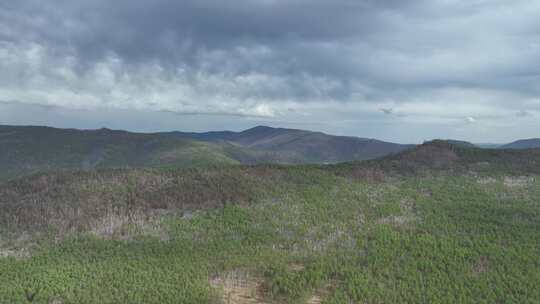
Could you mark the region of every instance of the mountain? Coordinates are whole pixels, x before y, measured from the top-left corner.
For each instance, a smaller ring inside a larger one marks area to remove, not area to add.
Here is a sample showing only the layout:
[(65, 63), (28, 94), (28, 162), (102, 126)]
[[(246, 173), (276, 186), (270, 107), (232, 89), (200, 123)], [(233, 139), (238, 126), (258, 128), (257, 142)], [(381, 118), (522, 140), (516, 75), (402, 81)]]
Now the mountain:
[(411, 174), (417, 174), (422, 171), (439, 170), (448, 170), (454, 172), (502, 172), (511, 173), (518, 172), (523, 173), (540, 174), (540, 149), (523, 150), (499, 149), (486, 149), (461, 145), (457, 145), (451, 141), (438, 140), (434, 140), (397, 154), (388, 156), (376, 161), (377, 166), (391, 169), (400, 173)]
[(258, 126), (241, 132), (222, 132), (190, 133), (176, 132), (168, 133), (179, 138), (189, 138), (214, 142), (225, 141), (258, 151), (266, 151), (275, 153), (285, 159), (300, 160), (301, 163), (334, 163), (347, 161), (372, 159), (399, 152), (413, 146), (386, 142), (374, 139), (330, 135), (322, 133), (295, 129), (275, 128), (264, 126)]
[(327, 135), (319, 132), (265, 127), (257, 127), (241, 132), (224, 131), (200, 133), (167, 132), (159, 133), (136, 133), (109, 129), (89, 130), (63, 129), (34, 126), (0, 126), (0, 180), (45, 171), (61, 169), (78, 169), (135, 167), (193, 167), (217, 165), (271, 163), (295, 164), (310, 163), (332, 163), (375, 158), (404, 150), (410, 146), (389, 143), (371, 139)]
[(224, 164), (236, 164), (240, 162), (228, 156), (221, 146), (206, 142), (197, 141), (190, 139), (181, 139), (155, 134), (144, 134), (106, 129), (92, 130), (59, 129), (47, 127), (21, 126), (0, 126), (0, 179), (49, 170), (64, 169), (83, 169), (113, 167), (179, 167)]
[(520, 140), (504, 145), (503, 145), (498, 148), (505, 149), (527, 149), (540, 148), (540, 138), (535, 138), (531, 139), (528, 139)]
[(536, 166), (537, 151), (521, 150), (540, 147), (540, 139), (521, 140), (495, 149), (483, 149), (469, 142), (454, 140), (435, 140), (419, 146), (397, 144), (373, 139), (330, 135), (323, 133), (304, 130), (259, 126), (239, 132), (229, 131), (219, 131), (199, 133), (187, 132), (136, 133), (105, 128), (97, 130), (60, 129), (48, 127), (30, 126), (0, 126), (0, 181), (38, 172), (65, 169), (168, 167), (199, 167), (220, 165), (273, 163), (280, 164), (330, 164), (383, 158), (382, 163), (399, 160), (400, 166), (399, 170), (411, 170), (415, 172), (418, 168), (447, 166), (455, 169), (468, 167), (471, 162), (486, 163), (500, 167), (506, 164), (511, 167), (517, 166), (522, 169), (532, 165)]

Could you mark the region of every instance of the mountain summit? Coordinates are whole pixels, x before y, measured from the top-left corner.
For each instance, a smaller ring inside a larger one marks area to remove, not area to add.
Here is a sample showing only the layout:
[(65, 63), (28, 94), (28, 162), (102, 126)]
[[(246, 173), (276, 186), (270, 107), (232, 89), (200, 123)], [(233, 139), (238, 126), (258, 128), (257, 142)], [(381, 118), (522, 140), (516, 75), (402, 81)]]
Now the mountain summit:
[(257, 126), (240, 132), (217, 132), (193, 133), (175, 132), (171, 133), (180, 138), (188, 138), (214, 142), (225, 141), (244, 147), (260, 151), (267, 151), (279, 154), (282, 158), (294, 160), (301, 163), (332, 163), (348, 161), (373, 159), (402, 151), (413, 146), (386, 142), (374, 139), (344, 136), (336, 136), (323, 133), (296, 129), (276, 128), (265, 126)]

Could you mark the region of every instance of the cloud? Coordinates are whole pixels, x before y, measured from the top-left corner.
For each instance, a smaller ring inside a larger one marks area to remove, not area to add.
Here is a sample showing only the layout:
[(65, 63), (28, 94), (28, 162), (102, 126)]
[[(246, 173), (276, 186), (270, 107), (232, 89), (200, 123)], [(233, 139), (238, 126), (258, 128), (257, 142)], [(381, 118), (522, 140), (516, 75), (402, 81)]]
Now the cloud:
[(466, 117), (465, 120), (467, 123), (471, 124), (476, 122), (477, 121), (474, 117), (468, 116), (470, 117)]
[(525, 110), (521, 110), (517, 112), (516, 111), (516, 116), (519, 117), (527, 117), (532, 116), (532, 113), (529, 112)]
[[(345, 134), (364, 136), (370, 130), (372, 137), (395, 138), (399, 132), (401, 140), (422, 141), (426, 124), (435, 135), (472, 119), (492, 128), (481, 135), (488, 140), (521, 136), (517, 129), (508, 128), (509, 117), (525, 117), (540, 110), (540, 67), (535, 63), (540, 55), (540, 4), (533, 1), (495, 1), (323, 0), (254, 0), (220, 1), (215, 0), (155, 1), (131, 0), (105, 1), (22, 0), (0, 2), (0, 99), (16, 101), (29, 106), (39, 105), (74, 110), (140, 111), (230, 117), (222, 120), (227, 129), (227, 124), (248, 126), (255, 119), (265, 119), (279, 125), (302, 123)], [(374, 124), (373, 128), (357, 129), (359, 121)], [(449, 137), (445, 133), (434, 137)]]

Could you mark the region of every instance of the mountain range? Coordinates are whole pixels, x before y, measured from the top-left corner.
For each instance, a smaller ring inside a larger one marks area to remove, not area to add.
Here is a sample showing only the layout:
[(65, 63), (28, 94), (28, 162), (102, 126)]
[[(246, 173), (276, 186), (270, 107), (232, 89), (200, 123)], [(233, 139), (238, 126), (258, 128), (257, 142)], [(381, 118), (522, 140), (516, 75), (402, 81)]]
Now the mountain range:
[[(227, 131), (219, 131), (199, 133), (185, 132), (137, 133), (103, 128), (95, 130), (60, 129), (51, 127), (31, 126), (12, 126), (0, 125), (0, 180), (5, 180), (20, 176), (39, 172), (63, 169), (168, 167), (198, 167), (243, 164), (275, 163), (284, 164), (328, 164), (375, 159), (395, 154), (415, 147), (415, 145), (406, 145), (365, 138), (329, 135), (324, 133), (302, 130), (259, 126), (239, 132)], [(497, 147), (501, 149), (527, 149), (540, 147), (540, 139), (532, 139), (519, 141)], [(466, 141), (447, 140), (452, 145), (471, 148), (476, 146)]]
[(274, 153), (285, 156), (286, 159), (293, 160), (297, 163), (333, 163), (347, 161), (372, 159), (401, 151), (414, 146), (386, 142), (374, 139), (330, 135), (322, 133), (303, 130), (279, 128), (273, 128), (265, 126), (258, 126), (241, 132), (233, 132), (229, 131), (200, 133), (169, 132), (169, 134), (178, 138), (187, 138), (200, 140), (208, 142), (226, 142), (233, 143), (245, 148)]
[(59, 129), (47, 127), (38, 127), (0, 126), (0, 177), (7, 178), (38, 172), (60, 169), (84, 169), (104, 167), (164, 167), (168, 166), (179, 167), (191, 165), (218, 164), (233, 164), (239, 162), (227, 156), (223, 151), (222, 147), (208, 143), (187, 139), (179, 139), (153, 134), (144, 134), (104, 129), (92, 130)]
[(385, 142), (373, 139), (327, 135), (323, 133), (300, 130), (264, 127), (260, 126), (240, 132), (229, 131), (200, 133), (173, 132), (153, 133), (137, 133), (106, 129), (90, 130), (62, 129), (34, 126), (0, 126), (0, 179), (6, 179), (38, 172), (62, 169), (81, 169), (131, 167), (193, 167), (223, 165), (269, 163), (296, 164), (312, 163), (317, 164), (371, 159), (402, 151), (413, 146)]

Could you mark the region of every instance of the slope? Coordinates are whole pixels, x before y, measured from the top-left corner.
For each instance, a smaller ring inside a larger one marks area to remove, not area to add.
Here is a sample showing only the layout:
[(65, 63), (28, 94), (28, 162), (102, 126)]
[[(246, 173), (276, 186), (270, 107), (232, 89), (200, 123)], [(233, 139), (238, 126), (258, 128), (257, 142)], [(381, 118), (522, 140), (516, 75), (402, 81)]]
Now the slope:
[(381, 159), (369, 162), (357, 164), (343, 164), (344, 167), (376, 168), (386, 172), (391, 172), (402, 175), (411, 175), (416, 176), (420, 174), (445, 173), (461, 174), (473, 172), (477, 173), (522, 174), (540, 174), (540, 149), (516, 150), (486, 149), (456, 144), (451, 141), (438, 140), (434, 140), (396, 154), (381, 158)]
[(169, 133), (181, 138), (193, 138), (211, 141), (228, 141), (254, 150), (275, 152), (276, 157), (296, 163), (334, 163), (347, 161), (372, 159), (401, 151), (413, 146), (411, 145), (404, 145), (369, 139), (353, 137), (328, 135), (323, 133), (303, 130), (279, 128), (273, 128), (265, 126), (259, 126), (240, 132), (229, 132), (187, 133), (178, 132)]
[(526, 139), (520, 140), (504, 145), (503, 145), (498, 148), (505, 149), (527, 149), (540, 148), (540, 138), (535, 138), (531, 139)]
[(179, 139), (153, 134), (143, 134), (105, 129), (91, 130), (60, 129), (45, 127), (0, 126), (0, 179), (49, 170), (66, 169), (85, 169), (109, 167), (141, 167), (174, 166), (182, 167), (221, 164), (233, 164), (238, 162), (225, 154), (220, 146), (188, 139)]
[[(102, 169), (94, 171), (64, 172), (34, 175), (0, 185), (0, 299), (7, 303), (28, 303), (29, 294), (38, 303), (304, 303), (320, 298), (324, 303), (534, 303), (540, 302), (539, 276), (540, 180), (530, 172), (534, 167), (522, 167), (523, 151), (502, 150), (495, 153), (455, 146), (447, 142), (435, 141), (385, 159), (345, 164), (350, 167), (363, 168), (378, 165), (389, 178), (374, 182), (351, 175), (346, 166), (239, 166), (193, 169)], [(508, 163), (510, 168), (524, 168), (513, 172), (497, 167), (481, 176), (469, 170), (477, 163)], [(400, 174), (395, 168), (410, 167), (448, 173), (437, 176)]]

